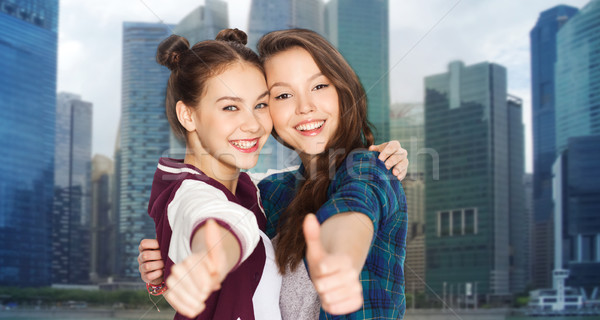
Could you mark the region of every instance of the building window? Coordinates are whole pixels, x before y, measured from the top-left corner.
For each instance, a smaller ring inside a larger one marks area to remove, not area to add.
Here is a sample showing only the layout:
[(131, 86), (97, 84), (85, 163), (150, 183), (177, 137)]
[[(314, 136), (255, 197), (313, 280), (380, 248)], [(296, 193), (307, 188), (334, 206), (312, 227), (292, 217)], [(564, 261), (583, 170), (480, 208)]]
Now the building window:
[(441, 229), (440, 234), (442, 237), (451, 235), (450, 234), (450, 212), (441, 212), (440, 215), (440, 224)]
[(477, 234), (477, 210), (473, 207), (468, 209), (462, 209), (447, 211), (441, 211), (437, 212), (437, 233), (438, 237), (455, 236), (470, 235)]
[(462, 235), (464, 234), (462, 226), (463, 225), (462, 220), (462, 210), (456, 210), (452, 212), (452, 215), (451, 220), (452, 218), (451, 227), (452, 225), (451, 231), (451, 235), (457, 236), (458, 235)]

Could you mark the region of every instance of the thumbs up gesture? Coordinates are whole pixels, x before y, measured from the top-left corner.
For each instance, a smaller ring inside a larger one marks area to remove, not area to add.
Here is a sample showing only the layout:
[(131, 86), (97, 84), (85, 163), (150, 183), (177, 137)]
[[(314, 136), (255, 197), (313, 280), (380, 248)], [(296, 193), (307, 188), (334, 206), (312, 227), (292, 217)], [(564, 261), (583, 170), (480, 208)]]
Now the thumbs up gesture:
[(355, 268), (352, 264), (351, 258), (345, 254), (333, 254), (327, 252), (321, 240), (321, 226), (313, 213), (306, 216), (303, 225), (303, 230), (307, 247), (306, 257), (309, 269), (311, 279), (320, 297), (323, 310), (331, 314), (336, 315), (347, 314), (359, 310), (363, 304), (362, 286), (359, 279), (360, 271)]
[(167, 278), (166, 283), (169, 289), (165, 296), (173, 308), (183, 315), (189, 318), (195, 317), (205, 309), (205, 302), (213, 291), (220, 289), (220, 285), (228, 273), (226, 253), (222, 243), (223, 238), (218, 226), (214, 220), (209, 220), (201, 230), (205, 233), (200, 235), (204, 241), (204, 246), (205, 250), (200, 250), (190, 255), (182, 262), (177, 264), (172, 267), (170, 276)]

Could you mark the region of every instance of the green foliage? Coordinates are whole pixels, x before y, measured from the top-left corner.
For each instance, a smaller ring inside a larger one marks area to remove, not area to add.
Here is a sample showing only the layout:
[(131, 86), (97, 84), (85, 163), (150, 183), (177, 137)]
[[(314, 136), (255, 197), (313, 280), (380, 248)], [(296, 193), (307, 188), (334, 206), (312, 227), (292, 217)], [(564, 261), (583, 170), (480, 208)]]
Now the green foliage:
[[(36, 305), (40, 304), (49, 306), (62, 305), (69, 301), (85, 302), (92, 307), (97, 306), (110, 307), (123, 305), (122, 307), (128, 309), (153, 306), (148, 294), (145, 290), (136, 290), (96, 291), (72, 289), (57, 289), (48, 287), (30, 288), (0, 287), (0, 303), (16, 302), (20, 305)], [(169, 306), (165, 299), (160, 296), (152, 296), (152, 300), (162, 309), (168, 308)]]

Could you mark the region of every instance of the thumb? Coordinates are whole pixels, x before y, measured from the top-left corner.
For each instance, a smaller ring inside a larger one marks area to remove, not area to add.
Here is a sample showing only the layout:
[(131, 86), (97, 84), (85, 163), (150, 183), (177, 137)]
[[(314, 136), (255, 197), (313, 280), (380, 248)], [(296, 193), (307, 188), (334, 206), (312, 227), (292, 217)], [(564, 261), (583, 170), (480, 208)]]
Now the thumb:
[(209, 219), (206, 224), (205, 229), (205, 243), (207, 251), (207, 257), (210, 263), (209, 262), (210, 273), (213, 274), (222, 272), (226, 265), (226, 257), (222, 242), (223, 237), (216, 222), (212, 219)]
[(370, 146), (369, 146), (368, 150), (371, 151), (378, 151), (378, 146), (376, 145), (372, 145)]
[(303, 224), (303, 230), (305, 238), (307, 250), (306, 256), (309, 266), (317, 264), (325, 257), (326, 253), (324, 248), (320, 240), (320, 225), (315, 215), (313, 214), (308, 214), (305, 218)]

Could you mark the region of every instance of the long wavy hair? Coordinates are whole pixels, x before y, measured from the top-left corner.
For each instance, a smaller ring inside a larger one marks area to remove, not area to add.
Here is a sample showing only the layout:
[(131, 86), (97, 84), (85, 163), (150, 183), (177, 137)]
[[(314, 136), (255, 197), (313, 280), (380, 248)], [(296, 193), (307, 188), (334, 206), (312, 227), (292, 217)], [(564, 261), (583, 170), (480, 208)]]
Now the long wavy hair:
[[(258, 52), (263, 63), (273, 56), (290, 49), (300, 47), (309, 53), (320, 70), (332, 83), (336, 90), (339, 98), (340, 120), (337, 129), (332, 138), (328, 141), (324, 152), (316, 156), (310, 168), (305, 168), (303, 180), (295, 197), (280, 218), (278, 229), (279, 240), (276, 249), (276, 259), (280, 272), (284, 274), (288, 265), (293, 272), (305, 256), (306, 246), (302, 228), (304, 218), (307, 214), (316, 212), (327, 200), (327, 190), (335, 172), (350, 153), (355, 149), (367, 147), (373, 143), (374, 139), (367, 117), (367, 104), (365, 91), (356, 74), (340, 53), (330, 43), (317, 33), (304, 29), (291, 29), (271, 32), (263, 36), (258, 43)], [(272, 135), (286, 146), (291, 147), (280, 138), (274, 128)]]

